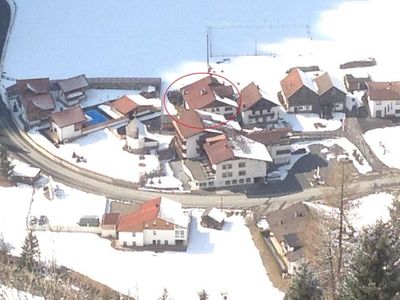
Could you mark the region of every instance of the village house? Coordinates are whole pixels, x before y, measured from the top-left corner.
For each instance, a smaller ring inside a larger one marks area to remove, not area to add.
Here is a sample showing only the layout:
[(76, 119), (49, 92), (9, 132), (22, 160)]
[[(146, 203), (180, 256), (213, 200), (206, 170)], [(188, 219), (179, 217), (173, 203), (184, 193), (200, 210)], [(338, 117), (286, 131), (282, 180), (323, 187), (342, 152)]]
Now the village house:
[(268, 124), (276, 122), (278, 119), (279, 106), (275, 103), (269, 100), (270, 97), (260, 90), (260, 88), (253, 82), (242, 89), (241, 94), (241, 115), (242, 121), (245, 127), (249, 127), (260, 126), (264, 127)]
[(309, 224), (311, 217), (310, 208), (304, 203), (297, 203), (286, 208), (274, 211), (270, 213), (266, 216), (267, 226), (266, 232), (267, 238), (267, 244), (275, 254), (274, 256), (281, 268), (282, 273), (293, 275), (305, 259), (305, 237), (307, 225)]
[(191, 110), (187, 110), (181, 112), (172, 123), (175, 129), (175, 135), (174, 139), (175, 143), (175, 147), (177, 151), (178, 156), (182, 159), (193, 159), (201, 157), (201, 143), (202, 138), (206, 133), (206, 131), (198, 112)]
[(204, 211), (201, 218), (201, 224), (203, 227), (217, 229), (217, 230), (221, 230), (222, 229), (225, 222), (225, 213), (218, 209), (214, 207), (212, 207)]
[(55, 136), (56, 140), (60, 143), (70, 139), (81, 135), (83, 126), (87, 119), (81, 107), (79, 105), (74, 107), (57, 112), (52, 113), (50, 117), (51, 123), (50, 132)]
[(8, 95), (10, 100), (15, 101), (13, 105), (13, 110), (17, 112), (17, 107), (22, 110), (22, 120), (25, 124), (26, 127), (31, 127), (39, 124), (48, 122), (49, 117), (55, 108), (55, 103), (50, 91), (50, 83), (49, 78), (38, 78), (36, 79), (31, 79), (17, 80), (16, 84), (7, 89)]
[(88, 81), (85, 75), (81, 75), (58, 81), (56, 84), (59, 90), (58, 95), (58, 99), (65, 105), (69, 107), (74, 106), (80, 103), (86, 99), (86, 91), (89, 87)]
[(320, 116), (323, 118), (329, 119), (333, 117), (332, 112), (342, 112), (345, 110), (346, 100), (346, 95), (347, 95), (345, 87), (343, 83), (330, 75), (329, 73), (325, 72), (325, 73), (315, 78), (315, 81), (318, 87)]
[(367, 83), (367, 99), (371, 117), (376, 118), (382, 118), (389, 117), (393, 116), (400, 117), (400, 81), (388, 82), (376, 82), (372, 81)]
[(185, 250), (188, 244), (189, 236), (190, 216), (185, 214), (180, 203), (163, 197), (159, 197), (145, 202), (140, 205), (137, 210), (126, 214), (105, 214), (103, 218), (102, 230), (105, 232), (101, 236), (112, 237), (117, 237), (117, 242), (120, 247), (140, 247), (151, 246), (162, 249), (163, 247), (168, 249)]
[(21, 162), (17, 162), (14, 166), (12, 172), (11, 177), (13, 181), (29, 185), (34, 185), (40, 177), (41, 171), (38, 167), (33, 167), (25, 163)]
[(155, 101), (151, 101), (154, 99), (147, 99), (140, 95), (124, 95), (110, 104), (111, 109), (122, 117), (125, 116), (131, 119), (145, 115), (155, 111), (159, 110), (159, 108), (155, 107)]
[[(126, 147), (128, 151), (133, 153), (140, 154), (148, 153), (153, 149), (157, 149), (159, 144), (157, 140), (154, 140), (144, 136), (143, 131), (145, 126), (139, 121), (133, 118), (126, 127)], [(142, 128), (142, 130), (139, 129)]]
[(319, 100), (318, 89), (316, 84), (314, 80), (308, 75), (299, 69), (294, 67), (280, 83), (281, 85), (282, 91), (278, 93), (278, 97), (282, 105), (288, 112), (293, 113), (319, 113)]
[(192, 161), (188, 160), (184, 161), (183, 168), (185, 172), (191, 180), (189, 183), (192, 189), (203, 189), (224, 187), (245, 184), (264, 183), (267, 171), (268, 163), (273, 161), (265, 146), (241, 135), (232, 134), (229, 138), (226, 133), (211, 137), (207, 137), (203, 145), (205, 155), (201, 161)]
[(254, 131), (250, 133), (246, 134), (247, 137), (264, 145), (265, 145), (272, 158), (274, 164), (277, 165), (286, 164), (290, 163), (291, 153), (291, 139), (293, 135), (293, 132), (291, 128), (280, 128), (276, 129), (267, 129)]
[(193, 110), (198, 109), (217, 114), (223, 115), (227, 117), (234, 116), (237, 114), (238, 105), (235, 98), (235, 94), (232, 85), (225, 85), (219, 82), (215, 77), (207, 76), (195, 82), (185, 86), (180, 90), (183, 98), (185, 109), (189, 109)]
[(346, 88), (348, 92), (353, 93), (356, 91), (367, 91), (368, 87), (367, 88), (367, 83), (372, 81), (371, 76), (369, 75), (362, 77), (356, 77), (351, 74), (346, 74), (344, 77), (344, 83)]

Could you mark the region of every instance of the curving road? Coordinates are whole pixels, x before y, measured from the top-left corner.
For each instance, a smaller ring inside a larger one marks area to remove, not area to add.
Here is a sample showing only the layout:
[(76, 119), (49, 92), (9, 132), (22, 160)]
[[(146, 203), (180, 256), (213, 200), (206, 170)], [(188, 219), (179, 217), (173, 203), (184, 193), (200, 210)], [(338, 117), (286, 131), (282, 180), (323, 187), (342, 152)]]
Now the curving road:
[[(241, 208), (248, 208), (258, 206), (273, 210), (288, 204), (301, 201), (319, 199), (332, 192), (335, 189), (331, 187), (316, 187), (304, 190), (298, 193), (276, 197), (270, 197), (266, 196), (254, 198), (247, 197), (245, 194), (239, 193), (226, 194), (222, 196), (214, 193), (190, 194), (167, 194), (139, 191), (123, 183), (112, 184), (99, 178), (90, 172), (85, 171), (84, 173), (77, 172), (58, 164), (54, 161), (36, 149), (20, 135), (18, 128), (15, 126), (8, 110), (1, 99), (0, 104), (0, 142), (7, 144), (14, 156), (33, 165), (37, 166), (47, 173), (50, 174), (58, 181), (79, 189), (89, 192), (102, 195), (112, 199), (119, 199), (129, 201), (139, 202), (159, 196), (163, 196), (170, 197), (180, 202), (187, 207), (196, 207), (219, 206)], [(376, 191), (377, 188), (383, 189), (394, 188), (400, 185), (400, 177), (398, 172), (393, 172), (387, 171), (380, 173), (374, 173), (357, 178), (356, 181), (349, 184), (348, 189), (354, 191), (354, 196), (367, 194)], [(4, 42), (7, 32), (4, 28), (5, 24), (0, 24), (0, 42)], [(0, 0), (0, 6), (8, 2), (4, 0)], [(2, 50), (5, 45), (0, 45)]]

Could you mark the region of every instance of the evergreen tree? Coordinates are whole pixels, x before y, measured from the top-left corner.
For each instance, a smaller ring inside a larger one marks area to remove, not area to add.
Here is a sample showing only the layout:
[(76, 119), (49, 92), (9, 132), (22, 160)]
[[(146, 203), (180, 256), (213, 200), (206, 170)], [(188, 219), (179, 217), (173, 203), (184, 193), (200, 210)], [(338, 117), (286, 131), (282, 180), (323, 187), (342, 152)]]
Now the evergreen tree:
[(9, 154), (5, 146), (0, 144), (0, 177), (7, 178), (7, 179), (10, 178), (12, 170), (12, 167), (10, 159)]
[(396, 263), (399, 258), (400, 249), (398, 241), (398, 235), (394, 234), (393, 227), (388, 224), (378, 221), (375, 225), (364, 229), (361, 234), (356, 245), (351, 254), (348, 271), (345, 277), (344, 286), (344, 299), (361, 299), (365, 300), (386, 299), (392, 299), (400, 289), (400, 269)]
[(203, 289), (202, 291), (198, 292), (199, 300), (208, 300), (209, 298), (209, 297), (206, 291)]
[(301, 300), (306, 299), (313, 300), (322, 299), (322, 292), (318, 281), (312, 270), (305, 264), (301, 266), (292, 279), (285, 299), (290, 300)]
[(28, 230), (28, 234), (25, 239), (22, 249), (21, 257), (24, 268), (25, 266), (29, 271), (33, 271), (35, 266), (39, 260), (40, 254), (39, 248), (39, 244), (37, 238), (32, 229)]
[(160, 300), (170, 300), (169, 294), (167, 289), (165, 288), (164, 287), (163, 294), (157, 299)]

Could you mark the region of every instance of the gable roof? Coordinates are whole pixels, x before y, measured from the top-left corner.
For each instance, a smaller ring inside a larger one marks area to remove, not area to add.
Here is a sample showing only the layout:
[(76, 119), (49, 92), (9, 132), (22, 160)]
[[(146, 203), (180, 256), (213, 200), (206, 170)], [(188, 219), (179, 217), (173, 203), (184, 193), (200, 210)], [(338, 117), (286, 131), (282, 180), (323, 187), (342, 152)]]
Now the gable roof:
[(144, 231), (146, 223), (158, 218), (162, 219), (170, 223), (187, 228), (189, 220), (187, 216), (184, 215), (181, 204), (175, 201), (165, 198), (158, 197), (158, 198), (153, 199), (142, 203), (136, 211), (127, 214), (120, 217), (118, 222), (117, 229), (118, 232), (122, 231), (127, 232), (133, 232)]
[(215, 207), (211, 207), (213, 208), (209, 208), (205, 211), (204, 212), (202, 216), (207, 216), (216, 221), (219, 223), (223, 222), (225, 218), (225, 214), (224, 212), (220, 210)]
[[(173, 125), (178, 134), (183, 138), (188, 138), (197, 134), (204, 131), (204, 126), (199, 115), (196, 111), (192, 110), (187, 110), (180, 112), (176, 117), (179, 122), (173, 120)], [(186, 126), (187, 125), (192, 126), (196, 128), (194, 128)]]
[(223, 139), (217, 141), (213, 143), (205, 143), (204, 145), (204, 149), (212, 165), (213, 164), (218, 164), (224, 161), (226, 161), (235, 158), (234, 152), (233, 152), (228, 143), (226, 137)]
[(125, 95), (114, 101), (110, 104), (111, 108), (112, 108), (117, 111), (124, 115), (125, 115), (136, 109), (138, 106), (138, 104), (129, 98), (129, 97)]
[(277, 105), (263, 96), (258, 86), (253, 82), (252, 82), (242, 89), (241, 93), (241, 109), (243, 110), (247, 110), (249, 109), (261, 100), (266, 101), (268, 101), (269, 105), (272, 107)]
[(318, 91), (319, 95), (322, 95), (329, 91), (330, 89), (334, 87), (344, 93), (346, 93), (346, 89), (345, 88), (344, 83), (333, 77), (327, 72), (326, 72), (320, 76), (316, 77), (315, 81), (318, 87)]
[(76, 124), (83, 122), (85, 122), (87, 119), (81, 107), (80, 106), (76, 106), (71, 108), (63, 110), (64, 111), (55, 112), (51, 114), (51, 118), (55, 124), (57, 124), (60, 128)]
[(317, 86), (316, 85), (314, 81), (309, 76), (299, 69), (294, 67), (280, 83), (282, 88), (282, 91), (285, 97), (288, 98), (290, 97), (301, 88), (305, 86), (306, 87), (317, 94), (318, 94)]
[(30, 92), (37, 95), (40, 94), (45, 94), (49, 92), (50, 88), (50, 82), (49, 78), (37, 78), (35, 79), (30, 79), (16, 80), (16, 88), (19, 94), (22, 95), (27, 92)]
[(370, 81), (372, 82), (367, 82), (369, 96), (371, 101), (392, 100), (400, 100), (400, 81), (388, 82), (378, 82)]
[(200, 109), (206, 107), (210, 105), (215, 101), (222, 102), (227, 105), (234, 105), (234, 101), (224, 101), (224, 98), (230, 98), (229, 96), (233, 97), (233, 88), (230, 86), (226, 86), (222, 84), (215, 78), (211, 76), (207, 76), (195, 82), (185, 86), (181, 88), (181, 92), (184, 100), (187, 104), (190, 109)]
[(265, 129), (257, 131), (253, 131), (253, 132), (247, 134), (247, 137), (262, 144), (267, 146), (272, 145), (278, 144), (280, 143), (282, 138), (287, 137), (293, 136), (293, 132), (291, 128), (277, 128), (279, 129), (268, 130), (270, 129)]
[(102, 220), (102, 225), (117, 225), (120, 215), (119, 213), (105, 213)]
[(77, 90), (89, 87), (89, 84), (87, 79), (85, 75), (83, 74), (77, 76), (62, 80), (58, 82), (58, 84), (62, 91), (66, 93)]

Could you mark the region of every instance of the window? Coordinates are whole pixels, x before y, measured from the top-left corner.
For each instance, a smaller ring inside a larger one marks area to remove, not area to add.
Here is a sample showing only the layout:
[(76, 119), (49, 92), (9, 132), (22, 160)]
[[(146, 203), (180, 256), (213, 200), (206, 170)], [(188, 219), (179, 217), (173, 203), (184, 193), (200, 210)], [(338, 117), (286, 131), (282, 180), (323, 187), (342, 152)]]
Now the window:
[(256, 113), (253, 109), (252, 114), (253, 115), (257, 114)]
[(156, 231), (153, 231), (153, 235), (155, 236), (157, 234)]
[(185, 231), (183, 230), (175, 230), (175, 238), (184, 238), (185, 236)]
[(214, 112), (215, 110), (216, 109), (212, 108), (211, 111)]
[(127, 247), (125, 246), (127, 246), (127, 242), (125, 240), (123, 243), (123, 246)]
[(225, 185), (230, 185), (231, 184), (229, 180), (227, 181), (225, 181)]
[(216, 111), (219, 111), (219, 108), (217, 106)]
[(225, 170), (226, 170), (227, 166), (226, 165), (222, 165), (222, 169)]
[(164, 240), (164, 245), (168, 245), (168, 240)]
[(239, 179), (239, 183), (243, 184), (244, 183), (244, 179)]
[(227, 107), (225, 107), (225, 111), (232, 111), (233, 109), (233, 107), (229, 106)]
[(232, 177), (233, 175), (233, 173), (232, 172), (228, 172), (227, 175), (228, 177)]
[(259, 117), (258, 120), (258, 122), (263, 122), (263, 118), (261, 117)]
[(395, 110), (396, 115), (397, 114), (400, 114), (400, 110)]
[(157, 245), (160, 245), (161, 243), (161, 241), (159, 240), (157, 240)]
[(145, 228), (148, 228), (149, 226), (146, 222), (145, 224)]
[(264, 112), (261, 110), (260, 109), (259, 114), (262, 114)]
[(375, 101), (376, 106), (377, 105), (381, 105), (383, 103), (380, 101)]
[(232, 169), (232, 164), (228, 164), (227, 167), (228, 169)]
[(238, 168), (242, 168), (246, 166), (245, 162), (240, 162), (238, 166), (240, 167)]
[(251, 178), (246, 178), (246, 182), (248, 183), (251, 182)]
[(237, 184), (237, 180), (232, 180), (232, 184)]
[(279, 155), (290, 154), (291, 150), (290, 152), (290, 149), (285, 149), (287, 150), (278, 150), (276, 151), (276, 155)]
[(212, 181), (208, 182), (209, 187), (210, 186), (213, 186), (215, 184), (213, 183), (215, 182)]
[(132, 234), (132, 237), (136, 237), (136, 233), (134, 231)]
[(155, 245), (156, 245), (156, 240), (152, 240), (152, 244)]
[(222, 177), (225, 178), (227, 177), (227, 173), (222, 173)]
[(239, 171), (239, 176), (245, 176), (246, 175), (246, 171), (242, 170), (243, 171)]
[(156, 221), (153, 221), (152, 224), (154, 226), (157, 224)]

